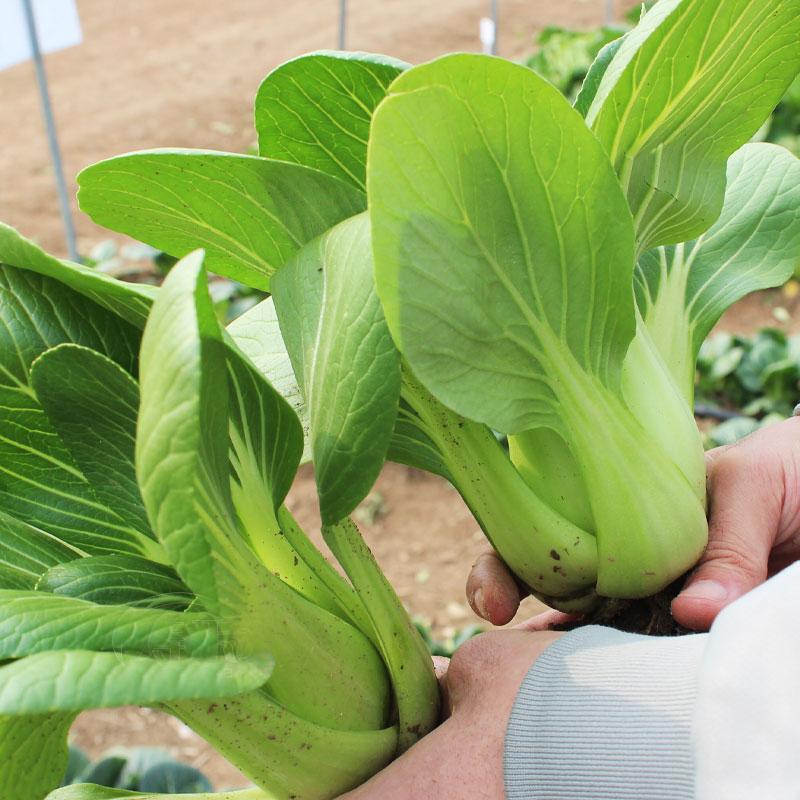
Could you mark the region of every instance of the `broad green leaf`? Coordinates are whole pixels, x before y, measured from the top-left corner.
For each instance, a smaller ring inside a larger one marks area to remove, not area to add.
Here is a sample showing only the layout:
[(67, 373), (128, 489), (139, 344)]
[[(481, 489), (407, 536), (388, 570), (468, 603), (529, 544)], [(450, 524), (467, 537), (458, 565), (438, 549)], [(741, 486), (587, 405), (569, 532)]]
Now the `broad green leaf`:
[(227, 355), (230, 404), (230, 415), (232, 450), (239, 468), (237, 472), (240, 481), (245, 471), (257, 474), (264, 486), (273, 511), (277, 512), (293, 483), (303, 450), (303, 434), (299, 420), (291, 407), (262, 374), (235, 346), (230, 346)]
[(305, 167), (251, 156), (196, 150), (156, 150), (126, 155), (97, 163), (83, 170), (78, 177), (80, 207), (97, 223), (131, 236), (180, 258), (200, 247), (205, 248), (207, 268), (258, 289), (268, 290), (271, 275), (301, 246), (336, 223), (364, 210), (365, 202), (362, 193), (336, 178)]
[(439, 475), (452, 483), (454, 480), (444, 462), (438, 449), (427, 433), (424, 424), (410, 406), (401, 397), (398, 413), (386, 456), (387, 460), (421, 469)]
[(19, 571), (0, 564), (0, 589), (11, 589), (16, 590), (33, 588), (33, 585)]
[[(230, 486), (229, 443), (229, 398), (226, 353), (206, 285), (201, 253), (195, 253), (176, 264), (167, 276), (144, 333), (141, 356), (141, 403), (136, 454), (137, 474), (151, 523), (179, 575), (207, 608), (230, 630), (235, 645), (253, 653), (268, 652), (276, 658), (277, 668), (268, 685), (271, 694), (309, 720), (344, 727), (371, 719), (373, 727), (383, 725), (389, 688), (380, 658), (368, 640), (355, 628), (305, 599), (266, 568), (238, 531)], [(325, 693), (308, 692), (308, 687), (325, 685)], [(347, 681), (330, 680), (330, 675), (342, 676), (347, 671)]]
[[(676, 463), (631, 412), (622, 398), (622, 369), (636, 325), (633, 291), (634, 230), (624, 194), (600, 143), (559, 92), (528, 69), (484, 56), (451, 56), (405, 72), (392, 86), (392, 93), (376, 112), (371, 132), (368, 178), (377, 288), (395, 341), (416, 376), (440, 403), (463, 416), (510, 435), (543, 426), (555, 430), (576, 455), (587, 489), (596, 526), (598, 594), (620, 597), (646, 596), (675, 580), (697, 560), (707, 540), (707, 526), (702, 504)], [(502, 554), (508, 532), (490, 530), (490, 537)], [(680, 421), (697, 432), (683, 407)], [(643, 497), (641, 484), (658, 487)]]
[(0, 581), (2, 588), (22, 588), (33, 589), (43, 574), (51, 567), (65, 561), (71, 561), (82, 555), (81, 551), (75, 549), (47, 533), (41, 530), (0, 512)]
[(624, 187), (635, 222), (638, 254), (655, 246), (683, 242), (705, 232), (719, 215), (725, 191), (726, 159), (750, 139), (769, 115), (800, 69), (800, 0), (661, 0), (626, 37), (607, 69), (585, 118), (604, 146)]
[(140, 557), (124, 554), (80, 558), (51, 566), (36, 585), (37, 590), (106, 605), (120, 604), (140, 607), (151, 607), (184, 611), (193, 599), (193, 595), (172, 568)]
[(800, 260), (800, 160), (782, 148), (769, 144), (749, 144), (737, 151), (728, 162), (725, 201), (719, 218), (710, 229), (693, 241), (652, 250), (640, 258), (635, 276), (637, 302), (654, 341), (687, 399), (692, 397), (696, 359), (701, 345), (724, 311), (734, 302), (750, 292), (782, 284), (790, 277)]
[(136, 426), (139, 402), (139, 388), (133, 377), (108, 357), (88, 348), (71, 344), (63, 344), (49, 350), (37, 358), (31, 367), (30, 376), (33, 389), (50, 423), (91, 486), (97, 499), (127, 521), (143, 535), (153, 537), (136, 480), (134, 461)]
[(302, 375), (304, 394), (310, 414), (311, 445), (323, 524), (330, 525), (349, 515), (369, 491), (382, 468), (398, 409), (400, 386), (400, 357), (391, 338), (374, 286), (368, 217), (363, 215), (347, 220), (305, 247), (276, 277), (273, 290), (282, 332), (297, 375)]
[(197, 793), (178, 795), (172, 793), (168, 794), (155, 794), (147, 792), (136, 792), (88, 784), (79, 784), (58, 789), (47, 796), (44, 800), (127, 800), (127, 798), (140, 798), (140, 800), (275, 800), (275, 796), (256, 788), (232, 791), (228, 792)]
[(227, 697), (256, 689), (266, 682), (272, 670), (272, 661), (267, 655), (240, 661), (233, 657), (157, 659), (118, 653), (77, 650), (59, 650), (31, 655), (0, 668), (0, 714), (35, 714), (59, 711), (78, 711), (95, 708), (146, 704), (182, 699)]
[(600, 51), (588, 71), (574, 104), (576, 110), (585, 117), (593, 101), (607, 68), (621, 46), (626, 34), (604, 45)]
[(259, 154), (263, 157), (306, 165), (346, 181), (365, 192), (366, 156), (370, 122), (374, 109), (385, 96), (389, 84), (409, 65), (391, 58), (363, 53), (320, 51), (287, 62), (270, 73), (260, 86), (255, 103), (255, 126), (258, 133)]
[(212, 613), (230, 614), (246, 602), (249, 581), (254, 580), (246, 546), (238, 533), (230, 491), (228, 455), (228, 405), (226, 364), (222, 335), (209, 297), (202, 265), (202, 253), (195, 253), (178, 263), (168, 275), (149, 318), (142, 341), (140, 378), (141, 398), (136, 446), (136, 467), (138, 480), (151, 524), (179, 575)]
[(185, 614), (174, 611), (125, 606), (100, 605), (83, 600), (42, 591), (28, 592), (0, 590), (0, 659), (13, 658), (51, 650), (87, 649), (163, 657), (168, 655), (205, 657), (221, 655), (222, 646), (216, 622), (206, 614)]
[(508, 434), (543, 425), (559, 426), (559, 377), (550, 365), (572, 363), (611, 387), (618, 386), (621, 362), (634, 331), (632, 224), (622, 191), (600, 145), (560, 93), (528, 69), (484, 56), (451, 56), (405, 72), (392, 86), (393, 95), (380, 106), (373, 123), (369, 180), (377, 288), (394, 338), (417, 376), (447, 407)]
[(0, 717), (0, 796), (9, 800), (39, 800), (49, 791), (58, 786), (67, 766), (68, 756), (67, 735), (76, 714), (72, 712), (6, 716)]
[(29, 370), (33, 361), (46, 350), (61, 343), (72, 342), (98, 351), (132, 374), (136, 371), (140, 333), (134, 326), (54, 279), (29, 271), (0, 266), (0, 404), (5, 409), (0, 418), (0, 511), (43, 530), (70, 545), (92, 554), (114, 551), (156, 555), (160, 550), (154, 541), (138, 532), (128, 521), (107, 508), (99, 499), (48, 421), (30, 384)]
[(7, 225), (0, 223), (0, 262), (52, 278), (118, 315), (138, 328), (143, 328), (151, 304), (157, 293), (157, 287), (120, 281), (102, 272), (77, 264), (56, 258), (48, 254), (32, 242)]
[(308, 412), (298, 381), (294, 373), (289, 355), (281, 333), (272, 297), (268, 297), (233, 321), (226, 329), (242, 351), (290, 405), (299, 419), (303, 430), (304, 446), (301, 464), (311, 460)]

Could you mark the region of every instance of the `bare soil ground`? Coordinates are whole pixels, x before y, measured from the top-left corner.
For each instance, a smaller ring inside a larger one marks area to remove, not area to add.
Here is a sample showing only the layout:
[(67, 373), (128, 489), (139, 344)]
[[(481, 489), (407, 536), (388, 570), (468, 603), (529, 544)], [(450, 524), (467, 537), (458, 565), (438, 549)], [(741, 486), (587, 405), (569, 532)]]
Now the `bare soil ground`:
[[(254, 143), (250, 106), (259, 82), (275, 65), (307, 51), (337, 47), (339, 3), (334, 0), (238, 0), (234, 4), (208, 0), (138, 0), (134, 3), (77, 0), (85, 39), (82, 46), (47, 56), (47, 68), (70, 192), (79, 169), (106, 157), (149, 147), (194, 147), (242, 152)], [(465, 603), (463, 585), (471, 563), (486, 544), (458, 494), (443, 481), (396, 465), (388, 465), (357, 516), (370, 546), (410, 612), (432, 625), (437, 636), (444, 637), (477, 620)], [(32, 64), (26, 63), (0, 73), (0, 218), (60, 256), (66, 254)], [(417, 63), (451, 51), (479, 51), (478, 22), (489, 11), (486, 0), (350, 0), (347, 49), (387, 53)], [(155, 711), (114, 708), (81, 715), (73, 728), (73, 740), (96, 757), (113, 745), (163, 746), (206, 772), (217, 788), (240, 787), (247, 781), (184, 725)], [(500, 5), (499, 54), (516, 58), (528, 52), (536, 32), (549, 23), (585, 28), (603, 21), (606, 0), (504, 0)], [(746, 334), (768, 324), (793, 332), (799, 330), (798, 298), (771, 291), (750, 298), (728, 314), (719, 327)], [(305, 529), (320, 539), (312, 470), (303, 469), (291, 494), (289, 505)], [(72, 204), (82, 254), (110, 235), (80, 215)], [(636, 4), (635, 0), (616, 0), (616, 15)], [(535, 612), (535, 601), (526, 601), (518, 620)]]
[[(84, 36), (83, 45), (46, 56), (46, 64), (67, 178), (72, 192), (77, 171), (93, 162), (129, 151), (155, 147), (191, 147), (242, 152), (256, 140), (252, 125), (252, 103), (257, 87), (266, 74), (281, 63), (306, 52), (338, 47), (339, 7), (337, 0), (238, 0), (226, 3), (213, 0), (140, 0), (130, 3), (77, 0)], [(66, 255), (32, 61), (0, 73), (0, 218), (59, 255)], [(479, 51), (478, 20), (488, 14), (488, 0), (348, 0), (347, 48), (389, 54), (416, 64), (451, 51)], [(499, 54), (512, 57), (528, 52), (534, 34), (546, 23), (579, 27), (595, 25), (604, 19), (605, 0), (504, 0), (500, 3)], [(86, 218), (80, 218), (73, 202), (81, 252), (87, 252), (93, 242), (106, 235)], [(618, 12), (637, 3), (630, 0), (615, 0)]]

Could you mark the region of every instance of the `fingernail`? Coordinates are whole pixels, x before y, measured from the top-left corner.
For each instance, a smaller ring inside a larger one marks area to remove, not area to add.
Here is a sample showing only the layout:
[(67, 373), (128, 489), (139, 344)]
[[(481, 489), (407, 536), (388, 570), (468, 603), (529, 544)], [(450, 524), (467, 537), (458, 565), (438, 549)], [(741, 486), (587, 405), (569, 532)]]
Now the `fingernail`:
[(475, 592), (472, 599), (472, 606), (481, 617), (485, 619), (487, 618), (487, 614), (485, 606), (485, 601), (483, 588), (478, 588)]
[(683, 598), (707, 600), (716, 603), (721, 603), (727, 600), (729, 594), (728, 589), (716, 581), (710, 580), (700, 580), (691, 584), (678, 595)]
[(472, 569), (475, 569), (481, 562), (483, 560), (489, 557), (487, 553), (481, 553), (476, 559), (472, 566)]

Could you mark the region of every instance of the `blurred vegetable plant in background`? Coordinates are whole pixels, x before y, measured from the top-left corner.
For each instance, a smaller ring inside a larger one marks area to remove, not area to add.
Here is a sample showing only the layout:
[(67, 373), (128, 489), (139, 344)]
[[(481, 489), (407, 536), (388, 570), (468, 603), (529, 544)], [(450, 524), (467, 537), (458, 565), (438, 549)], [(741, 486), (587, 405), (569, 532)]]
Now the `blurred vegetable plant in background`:
[(177, 760), (164, 750), (144, 747), (128, 748), (115, 748), (107, 752), (95, 762), (91, 762), (88, 756), (79, 748), (70, 745), (67, 769), (62, 781), (61, 786), (83, 783), (130, 791), (165, 794), (194, 794), (212, 791), (211, 783), (202, 772)]
[[(158, 285), (176, 262), (176, 258), (164, 252), (145, 244), (134, 242), (119, 246), (114, 239), (106, 239), (94, 246), (87, 256), (83, 258), (82, 263), (121, 280), (129, 282)], [(216, 314), (221, 324), (229, 323), (264, 298), (267, 293), (222, 276), (209, 274), (209, 289)]]
[(800, 157), (800, 78), (792, 83), (771, 117), (764, 132), (764, 140), (773, 142), (787, 148), (796, 155)]
[(697, 361), (696, 412), (698, 416), (725, 420), (705, 433), (709, 446), (730, 444), (764, 425), (779, 421), (790, 415), (800, 396), (800, 335), (788, 336), (776, 329), (764, 329), (751, 337), (726, 334), (719, 334), (706, 340), (700, 350)]
[(617, 39), (625, 32), (626, 27), (600, 27), (588, 30), (571, 30), (560, 27), (548, 26), (537, 36), (535, 52), (524, 60), (525, 64), (551, 83), (565, 95), (570, 102), (574, 102), (589, 68), (599, 52), (604, 46)]

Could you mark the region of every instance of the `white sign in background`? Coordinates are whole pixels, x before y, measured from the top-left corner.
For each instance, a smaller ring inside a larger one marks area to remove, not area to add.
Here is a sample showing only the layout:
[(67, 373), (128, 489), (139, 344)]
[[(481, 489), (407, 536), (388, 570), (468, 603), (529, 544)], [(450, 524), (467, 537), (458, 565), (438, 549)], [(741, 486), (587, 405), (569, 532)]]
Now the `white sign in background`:
[[(32, 0), (34, 14), (40, 50), (44, 54), (77, 45), (83, 40), (75, 0)], [(0, 0), (0, 70), (32, 58), (29, 34), (22, 0)]]

